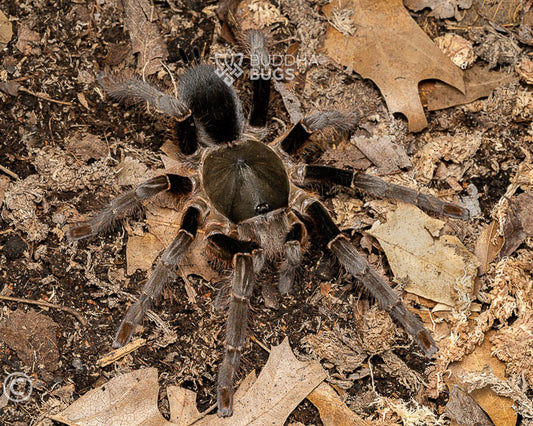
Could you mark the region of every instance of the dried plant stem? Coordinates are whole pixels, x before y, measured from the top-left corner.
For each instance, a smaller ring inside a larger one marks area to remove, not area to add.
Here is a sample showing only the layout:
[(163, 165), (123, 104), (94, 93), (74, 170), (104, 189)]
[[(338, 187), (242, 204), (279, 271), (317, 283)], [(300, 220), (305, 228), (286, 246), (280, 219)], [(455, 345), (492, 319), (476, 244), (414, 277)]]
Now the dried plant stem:
[(75, 309), (52, 303), (40, 300), (34, 300), (18, 298), (6, 296), (0, 296), (0, 300), (36, 305), (50, 308), (54, 309), (58, 309), (68, 313), (76, 317), (83, 326), (87, 325), (86, 321), (82, 314), (75, 310)]

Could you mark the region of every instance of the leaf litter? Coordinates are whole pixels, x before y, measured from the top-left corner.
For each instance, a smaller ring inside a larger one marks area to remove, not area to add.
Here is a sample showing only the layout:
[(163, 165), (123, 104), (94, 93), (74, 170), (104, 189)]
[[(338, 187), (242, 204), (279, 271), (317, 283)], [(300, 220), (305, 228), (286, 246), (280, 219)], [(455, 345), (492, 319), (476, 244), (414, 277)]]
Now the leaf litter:
[(234, 415), (230, 418), (219, 418), (216, 414), (204, 416), (195, 409), (196, 397), (191, 391), (173, 387), (168, 390), (167, 394), (171, 411), (170, 415), (171, 421), (166, 421), (159, 411), (157, 402), (159, 393), (158, 374), (157, 369), (153, 368), (137, 370), (114, 378), (105, 384), (88, 392), (61, 413), (51, 416), (52, 419), (69, 425), (87, 426), (144, 425), (203, 425), (282, 425), (297, 405), (315, 388), (325, 379), (325, 373), (317, 361), (300, 362), (294, 355), (286, 339), (278, 346), (272, 348), (268, 361), (256, 379), (254, 371), (244, 379), (234, 396)]
[[(517, 410), (525, 419), (529, 419), (530, 394), (531, 378), (523, 372), (530, 370), (531, 362), (528, 333), (531, 328), (531, 321), (526, 312), (531, 312), (530, 295), (531, 282), (528, 276), (531, 270), (531, 257), (527, 250), (531, 248), (527, 214), (529, 202), (523, 193), (531, 190), (531, 174), (527, 167), (527, 157), (518, 167), (512, 162), (506, 167), (507, 158), (501, 152), (509, 149), (509, 135), (523, 137), (524, 144), (531, 143), (531, 136), (524, 132), (520, 133), (519, 126), (530, 123), (533, 109), (530, 94), (514, 82), (507, 84), (505, 72), (479, 73), (477, 77), (469, 78), (469, 71), (478, 69), (477, 65), (464, 72), (466, 91), (464, 95), (459, 91), (438, 82), (430, 83), (431, 87), (442, 87), (457, 92), (459, 101), (449, 101), (435, 89), (433, 93), (444, 109), (454, 105), (467, 104), (462, 107), (428, 115), (430, 127), (429, 132), (415, 137), (407, 135), (400, 120), (395, 120), (383, 113), (384, 109), (379, 103), (371, 104), (375, 99), (368, 97), (368, 90), (360, 98), (353, 95), (363, 84), (352, 76), (348, 78), (335, 71), (332, 85), (327, 81), (328, 70), (309, 70), (303, 93), (302, 111), (308, 111), (310, 102), (316, 107), (346, 105), (345, 98), (353, 102), (353, 98), (372, 106), (372, 118), (363, 125), (372, 138), (388, 137), (387, 146), (395, 145), (408, 154), (415, 170), (406, 172), (410, 165), (400, 166), (396, 159), (390, 159), (385, 154), (382, 159), (373, 158), (372, 163), (378, 167), (377, 172), (385, 174), (396, 173), (387, 179), (405, 179), (405, 174), (414, 175), (418, 184), (431, 185), (436, 183), (440, 193), (450, 195), (457, 193), (464, 182), (477, 176), (498, 176), (498, 179), (487, 179), (486, 183), (475, 182), (479, 189), (479, 198), (482, 203), (491, 195), (491, 189), (501, 176), (497, 170), (508, 171), (511, 187), (490, 214), (493, 221), (481, 245), (481, 255), (476, 251), (482, 266), (480, 279), (482, 287), (477, 297), (483, 305), (481, 312), (473, 310), (476, 303), (456, 305), (451, 312), (433, 312), (431, 316), (420, 310), (428, 328), (433, 327), (440, 340), (441, 351), (435, 365), (429, 368), (430, 388), (422, 394), (417, 402), (405, 403), (409, 398), (398, 399), (382, 396), (371, 388), (369, 381), (372, 374), (372, 387), (375, 381), (379, 387), (380, 379), (375, 373), (394, 377), (393, 382), (402, 381), (405, 388), (418, 389), (420, 368), (412, 369), (408, 359), (404, 363), (404, 356), (398, 356), (397, 340), (401, 334), (392, 323), (386, 329), (393, 332), (390, 338), (385, 339), (388, 343), (384, 344), (380, 316), (374, 310), (362, 320), (355, 311), (348, 314), (341, 312), (328, 312), (324, 318), (340, 314), (344, 318), (355, 318), (354, 328), (361, 324), (359, 332), (364, 336), (363, 343), (358, 343), (354, 336), (346, 340), (347, 330), (342, 330), (340, 336), (345, 343), (337, 358), (335, 352), (319, 354), (319, 347), (324, 343), (317, 343), (312, 351), (328, 366), (328, 381), (336, 386), (333, 395), (328, 387), (325, 405), (333, 404), (350, 418), (345, 408), (354, 410), (357, 405), (352, 396), (353, 390), (344, 393), (336, 384), (367, 383), (360, 397), (368, 402), (367, 408), (372, 407), (373, 412), (359, 408), (357, 412), (363, 420), (379, 417), (391, 422), (402, 422), (406, 424), (436, 424), (440, 421), (438, 408), (428, 409), (424, 406), (423, 395), (437, 397), (445, 387), (439, 379), (446, 375), (447, 367), (451, 361), (460, 359), (469, 353), (474, 354), (479, 351), (480, 366), (485, 360), (494, 360), (497, 356), (508, 368), (507, 376), (491, 376), (492, 373), (479, 370), (472, 371), (461, 379), (461, 385), (469, 391), (476, 387), (491, 386), (494, 390), (484, 389), (485, 393), (510, 396), (517, 406)], [(17, 231), (32, 234), (32, 240), (40, 242), (52, 235), (61, 235), (61, 230), (46, 220), (50, 202), (54, 218), (59, 214), (78, 214), (74, 209), (70, 212), (68, 206), (54, 211), (58, 201), (49, 195), (51, 190), (66, 192), (73, 188), (69, 183), (74, 181), (74, 188), (86, 191), (100, 184), (110, 189), (113, 180), (103, 176), (104, 172), (110, 177), (117, 168), (100, 159), (105, 155), (116, 156), (114, 140), (107, 143), (108, 153), (103, 149), (102, 140), (93, 139), (98, 146), (95, 158), (90, 158), (91, 152), (82, 150), (77, 164), (65, 160), (66, 156), (60, 150), (39, 148), (30, 150), (37, 157), (29, 161), (36, 163), (37, 175), (22, 173), (23, 179), (7, 185), (6, 191), (7, 208), (2, 213)], [(511, 35), (499, 27), (498, 31), (473, 29), (461, 34), (472, 43), (475, 54), (480, 56), (476, 63), (486, 60), (490, 67), (499, 67), (510, 73), (509, 77), (517, 79), (511, 68), (504, 68), (507, 64), (525, 79), (521, 70), (527, 71), (525, 57), (521, 47), (517, 49)], [(263, 25), (272, 24), (275, 32), (280, 30), (279, 24), (285, 21), (285, 14), (298, 29), (296, 36), (302, 41), (301, 51), (315, 52), (322, 29), (326, 27), (325, 22), (307, 2), (297, 2), (294, 6), (281, 2), (275, 19), (269, 22), (257, 14), (267, 9), (259, 2), (254, 2), (255, 19)], [(169, 208), (166, 204), (162, 202), (146, 206), (148, 218), (147, 228), (133, 222), (124, 224), (131, 240), (144, 237), (164, 241), (171, 237), (171, 231), (180, 215), (167, 211), (161, 214), (154, 214), (161, 208)], [(46, 33), (28, 21), (19, 21), (21, 48), (11, 55), (24, 55), (25, 61), (35, 63), (46, 45)], [(173, 34), (179, 33), (170, 18), (152, 13), (165, 8), (144, 4), (142, 14), (137, 14), (137, 18), (156, 25), (148, 38), (162, 45), (175, 41), (168, 35), (169, 27)], [(365, 229), (374, 220), (367, 218), (361, 219), (368, 209), (376, 213), (381, 222), (393, 208), (391, 203), (381, 203), (382, 210), (373, 210), (373, 206), (379, 205), (356, 200), (353, 208), (346, 210), (342, 228), (348, 231), (354, 228)], [(335, 18), (329, 22), (348, 38), (366, 34), (364, 25), (357, 21), (355, 12), (343, 3), (334, 8)], [(151, 247), (145, 252), (140, 252), (138, 258), (147, 256), (142, 267), (136, 267), (136, 260), (126, 258), (128, 279), (124, 278), (124, 268), (121, 275), (110, 271), (106, 276), (113, 277), (113, 283), (134, 281), (145, 276), (141, 272), (150, 267), (148, 260), (157, 257), (158, 247)], [(351, 168), (351, 158), (364, 170), (369, 166), (372, 154), (369, 150), (366, 156), (357, 151), (352, 142), (346, 151), (327, 150), (322, 159), (328, 159)], [(140, 47), (137, 60), (138, 71), (146, 75), (151, 72), (149, 64), (156, 64), (165, 54), (153, 49), (156, 54), (151, 60), (142, 54), (149, 51), (150, 43)], [(452, 223), (446, 223), (442, 232), (450, 232), (450, 227), (460, 234), (465, 245), (470, 251), (481, 227), (476, 231), (474, 225), (468, 223), (462, 231)], [(192, 250), (196, 258), (190, 261), (190, 270), (182, 275), (187, 275), (195, 270), (202, 276), (208, 273), (208, 264), (197, 267), (199, 261), (205, 261), (203, 254), (205, 247)], [(319, 295), (326, 300), (320, 307), (322, 315), (327, 312), (327, 299), (340, 300), (338, 283), (327, 283), (328, 290)], [(355, 366), (353, 370), (342, 369), (352, 349), (359, 355), (359, 347), (366, 358), (359, 367)], [(83, 264), (89, 269), (85, 276), (94, 276), (97, 282), (105, 285), (105, 279), (98, 278), (92, 269), (95, 259), (99, 259), (95, 251), (97, 245), (90, 245), (86, 251), (94, 257)], [(382, 249), (370, 236), (364, 248), (376, 262), (379, 257), (376, 253)], [(152, 171), (141, 162), (145, 171), (129, 180), (126, 173), (118, 173), (122, 185), (133, 184), (142, 178), (143, 173)], [(332, 200), (336, 211), (352, 199), (353, 194), (342, 193)], [(29, 113), (20, 117), (17, 126), (27, 124), (38, 127), (37, 115)], [(85, 100), (85, 114), (101, 101), (88, 93)], [(7, 57), (0, 69), (0, 77), (5, 80), (5, 70), (18, 63)], [(196, 401), (196, 396), (189, 391), (174, 387), (174, 392), (185, 394), (184, 401)], [(436, 6), (448, 4), (462, 6), (466, 2), (427, 1), (423, 3)], [(418, 22), (431, 37), (426, 40), (435, 39), (435, 31), (419, 18)], [(34, 88), (33, 93), (50, 93), (55, 84), (44, 80), (42, 85), (48, 84), (48, 89)], [(59, 141), (60, 146), (66, 149), (69, 155), (76, 155), (76, 146)], [(512, 126), (512, 133), (499, 134), (496, 130), (500, 124), (504, 126)], [(431, 308), (435, 303), (419, 296), (416, 303)], [(464, 136), (465, 131), (472, 127), (482, 131), (482, 135)], [(123, 170), (135, 165), (127, 159), (121, 159), (119, 169)], [(490, 99), (474, 102), (477, 89)], [(132, 59), (121, 54), (116, 61), (122, 66)], [(412, 89), (410, 102), (413, 106), (419, 102), (417, 93)], [(132, 357), (129, 355), (116, 366), (120, 368), (131, 363)], [(82, 76), (95, 72), (92, 67), (79, 70)], [(493, 158), (492, 164), (482, 160), (487, 150)], [(82, 175), (81, 179), (73, 179), (72, 170), (77, 168)], [(187, 415), (193, 419), (200, 413), (191, 407)], [(130, 36), (136, 31), (132, 23), (125, 23)], [(503, 250), (501, 246), (508, 241), (508, 257), (502, 256)], [(465, 127), (464, 117), (473, 117), (477, 120)], [(383, 364), (376, 366), (372, 354), (378, 354)], [(53, 131), (47, 127), (41, 137), (46, 140)], [(128, 247), (132, 254), (142, 248), (139, 244)], [(441, 190), (440, 182), (449, 184), (453, 190)], [(486, 332), (497, 325), (501, 328), (495, 335)], [(89, 129), (90, 133), (101, 134), (99, 125)], [(381, 33), (375, 32), (370, 39), (381, 41)], [(13, 97), (22, 94), (17, 90), (4, 92)], [(127, 127), (138, 128), (129, 115)], [(74, 139), (64, 138), (65, 142), (80, 141), (80, 136), (74, 135)], [(508, 403), (502, 410), (508, 414), (513, 412)], [(506, 22), (502, 13), (496, 16), (498, 22)], [(107, 313), (98, 312), (92, 315), (102, 319)], [(191, 404), (186, 402), (180, 404), (184, 412)], [(498, 6), (501, 10), (506, 11), (511, 3)], [(90, 367), (95, 378), (101, 371)], [(347, 67), (348, 74), (352, 74), (350, 64), (340, 62)], [(304, 329), (308, 336), (315, 336), (308, 327)], [(79, 266), (71, 259), (74, 270), (81, 270)], [(44, 114), (40, 105), (35, 109), (38, 114)], [(503, 406), (496, 397), (493, 406)], [(427, 176), (421, 171), (420, 166), (430, 172)], [(504, 193), (496, 191), (496, 201)], [(78, 337), (71, 335), (70, 339), (78, 343)], [(253, 383), (253, 376), (242, 383)], [(453, 26), (452, 20), (441, 25)], [(162, 31), (166, 31), (165, 38), (159, 38)], [(151, 133), (153, 129), (147, 130), (143, 128), (141, 132)], [(325, 413), (322, 420), (325, 424), (328, 417)], [(360, 3), (359, 9), (368, 10), (367, 4), (364, 8)], [(294, 90), (294, 85), (287, 85), (288, 90)], [(503, 178), (501, 185), (505, 186), (508, 181)], [(154, 419), (161, 419), (154, 410)], [(486, 185), (487, 181), (492, 181), (489, 190)], [(109, 294), (110, 288), (99, 292)], [(20, 100), (12, 100), (17, 105), (21, 105)], [(53, 404), (55, 395), (47, 401)], [(438, 28), (437, 34), (442, 34), (442, 27)], [(424, 92), (423, 87), (421, 93), (425, 105)], [(105, 299), (95, 302), (99, 304), (105, 303)], [(414, 372), (413, 380), (406, 380)], [(108, 5), (101, 6), (103, 13)], [(165, 72), (160, 72), (157, 77), (162, 77)], [(526, 382), (519, 382), (522, 375)], [(75, 16), (79, 18), (85, 15), (81, 13)], [(394, 376), (394, 369), (398, 370), (398, 375)], [(170, 386), (166, 394), (172, 394)], [(42, 249), (38, 247), (37, 253), (42, 253)], [(47, 164), (48, 156), (53, 160)], [(97, 175), (89, 177), (95, 170)], [(104, 259), (104, 265), (108, 265), (108, 260)], [(510, 156), (517, 155), (509, 150)], [(320, 413), (326, 412), (319, 406)], [(46, 289), (46, 281), (41, 284)], [(89, 383), (94, 385), (94, 377)], [(472, 7), (467, 13), (474, 12)], [(517, 188), (522, 189), (515, 195)], [(79, 97), (79, 91), (73, 97)], [(166, 167), (168, 161), (163, 158)], [(207, 341), (211, 337), (203, 336)], [(418, 114), (418, 121), (423, 121)], [(83, 143), (90, 143), (89, 138)], [(374, 155), (379, 149), (374, 148)], [(486, 204), (484, 210), (486, 215), (487, 209)], [(87, 330), (84, 335), (91, 334)], [(493, 162), (499, 162), (498, 167)], [(1, 93), (2, 100), (6, 99)], [(434, 139), (438, 142), (431, 144)], [(117, 45), (124, 42), (120, 40)], [(99, 344), (103, 341), (101, 336)]]

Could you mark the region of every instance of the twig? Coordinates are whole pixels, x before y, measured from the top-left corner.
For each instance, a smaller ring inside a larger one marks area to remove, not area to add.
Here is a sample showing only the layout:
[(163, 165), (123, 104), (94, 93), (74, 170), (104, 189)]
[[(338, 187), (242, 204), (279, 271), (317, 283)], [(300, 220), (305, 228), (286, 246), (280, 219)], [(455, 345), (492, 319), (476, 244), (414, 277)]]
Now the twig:
[(270, 353), (271, 352), (269, 348), (261, 342), (252, 334), (250, 336), (250, 340), (251, 340), (263, 349), (268, 353)]
[(36, 97), (53, 103), (57, 103), (63, 105), (72, 106), (72, 103), (70, 102), (56, 100), (51, 98), (47, 95), (43, 93), (38, 93), (30, 91), (30, 90), (23, 87), (20, 87), (18, 90), (26, 93)]
[(87, 325), (86, 321), (82, 314), (75, 310), (75, 309), (56, 304), (55, 304), (40, 300), (34, 300), (18, 298), (6, 296), (0, 296), (0, 300), (10, 301), (47, 307), (49, 308), (58, 309), (68, 313), (76, 317), (83, 326)]
[(104, 367), (120, 359), (126, 355), (138, 349), (146, 344), (146, 339), (140, 338), (133, 341), (122, 347), (112, 351), (105, 355), (101, 358), (97, 360), (96, 365), (99, 367)]
[(0, 166), (0, 171), (1, 171), (17, 180), (19, 180), (20, 179), (18, 175), (14, 172), (11, 171), (5, 167), (1, 165)]

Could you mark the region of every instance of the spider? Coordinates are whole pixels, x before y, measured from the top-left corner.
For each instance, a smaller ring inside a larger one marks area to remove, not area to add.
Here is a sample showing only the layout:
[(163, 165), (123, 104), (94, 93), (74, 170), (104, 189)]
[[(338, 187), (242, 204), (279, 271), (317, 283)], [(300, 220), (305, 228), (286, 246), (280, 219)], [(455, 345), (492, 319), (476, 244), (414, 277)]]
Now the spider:
[[(169, 283), (176, 279), (175, 270), (200, 229), (204, 229), (210, 251), (219, 259), (233, 266), (223, 361), (219, 367), (217, 393), (218, 416), (232, 416), (234, 378), (238, 369), (246, 332), (250, 298), (254, 288), (255, 278), (267, 262), (279, 262), (279, 291), (283, 296), (289, 293), (302, 259), (302, 248), (310, 235), (310, 228), (327, 242), (327, 246), (349, 273), (362, 283), (378, 302), (412, 337), (428, 358), (437, 352), (436, 344), (417, 316), (408, 311), (396, 293), (368, 264), (352, 244), (341, 232), (322, 203), (303, 188), (311, 181), (357, 188), (377, 196), (397, 199), (413, 203), (424, 209), (454, 218), (468, 219), (468, 211), (458, 206), (408, 188), (388, 183), (372, 175), (321, 165), (298, 164), (292, 159), (314, 133), (329, 128), (339, 131), (353, 130), (358, 119), (357, 114), (332, 111), (314, 113), (304, 118), (273, 144), (268, 145), (246, 132), (250, 125), (245, 122), (240, 102), (233, 87), (227, 85), (211, 65), (197, 64), (187, 69), (178, 85), (178, 97), (171, 96), (138, 79), (121, 80), (108, 76), (100, 77), (100, 83), (111, 97), (147, 102), (163, 113), (178, 118), (186, 128), (196, 129), (186, 134), (181, 146), (183, 152), (197, 159), (197, 173), (187, 176), (168, 174), (155, 177), (118, 197), (88, 222), (75, 225), (68, 234), (74, 241), (107, 231), (116, 221), (141, 209), (143, 203), (161, 193), (174, 194), (183, 206), (181, 225), (175, 238), (162, 254), (136, 302), (129, 308), (116, 333), (112, 346), (120, 347), (128, 343), (143, 316)], [(255, 80), (253, 88), (253, 99), (249, 122), (257, 127), (265, 125), (269, 102), (270, 80)], [(257, 31), (248, 31), (247, 36), (249, 53), (264, 56), (267, 51), (265, 36)]]

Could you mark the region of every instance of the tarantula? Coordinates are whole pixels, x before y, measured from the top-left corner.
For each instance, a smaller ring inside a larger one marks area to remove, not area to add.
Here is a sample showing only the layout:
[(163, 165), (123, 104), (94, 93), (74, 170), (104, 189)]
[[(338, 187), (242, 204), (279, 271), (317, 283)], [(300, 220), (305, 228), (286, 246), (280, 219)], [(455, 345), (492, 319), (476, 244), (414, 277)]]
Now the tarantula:
[[(121, 80), (106, 76), (99, 78), (110, 97), (145, 101), (189, 126), (193, 125), (195, 132), (186, 135), (181, 151), (199, 157), (197, 173), (190, 176), (168, 174), (155, 177), (112, 200), (108, 206), (87, 223), (77, 225), (70, 230), (71, 239), (76, 240), (95, 235), (109, 229), (115, 221), (140, 209), (145, 201), (163, 192), (174, 194), (183, 203), (184, 209), (179, 230), (174, 240), (164, 251), (135, 303), (129, 308), (116, 333), (113, 346), (119, 348), (128, 342), (145, 313), (167, 285), (176, 278), (175, 270), (197, 234), (199, 227), (204, 229), (210, 250), (221, 260), (233, 264), (226, 330), (224, 356), (218, 372), (218, 416), (232, 416), (233, 384), (246, 334), (249, 300), (254, 288), (254, 279), (266, 262), (280, 261), (279, 291), (283, 296), (289, 292), (302, 258), (302, 246), (308, 237), (310, 227), (326, 240), (328, 248), (340, 262), (375, 298), (390, 315), (406, 329), (428, 358), (438, 351), (434, 341), (417, 316), (408, 311), (394, 291), (367, 263), (336, 225), (324, 205), (301, 187), (310, 182), (320, 182), (358, 188), (380, 197), (394, 198), (413, 203), (427, 210), (455, 218), (467, 219), (469, 213), (461, 207), (398, 185), (390, 184), (372, 175), (320, 165), (295, 164), (292, 157), (308, 140), (313, 133), (329, 127), (341, 131), (353, 129), (357, 120), (357, 114), (330, 111), (317, 113), (305, 117), (275, 143), (268, 145), (246, 133), (241, 105), (234, 89), (225, 83), (212, 66), (198, 63), (186, 71), (178, 85), (179, 97), (170, 96), (140, 80)], [(269, 103), (270, 80), (255, 80), (253, 90), (253, 99), (249, 122), (255, 125), (264, 125)], [(253, 30), (247, 34), (250, 53), (266, 56), (265, 37), (259, 32)]]

